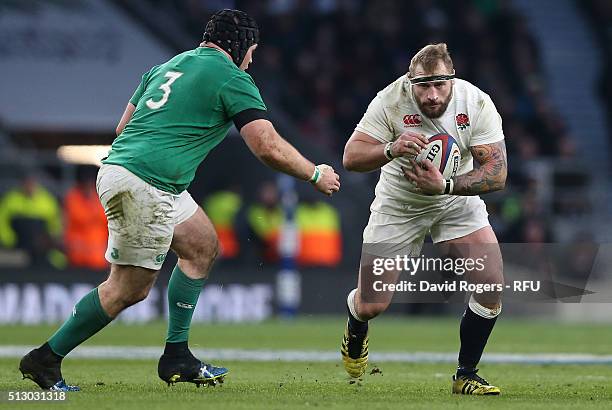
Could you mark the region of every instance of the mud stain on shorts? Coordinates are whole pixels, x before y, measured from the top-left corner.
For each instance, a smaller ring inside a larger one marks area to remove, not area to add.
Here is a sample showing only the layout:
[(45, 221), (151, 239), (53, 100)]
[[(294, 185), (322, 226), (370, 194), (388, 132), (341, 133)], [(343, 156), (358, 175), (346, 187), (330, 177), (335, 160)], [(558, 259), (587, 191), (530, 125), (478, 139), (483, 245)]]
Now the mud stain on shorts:
[(134, 197), (131, 191), (123, 191), (118, 193), (108, 200), (106, 214), (108, 220), (120, 220), (124, 218), (125, 212), (124, 207), (124, 203), (127, 203), (129, 201), (134, 202)]
[[(168, 204), (160, 203), (149, 203), (145, 200), (138, 201), (132, 191), (121, 191), (110, 198), (107, 204), (107, 216), (109, 223), (109, 228), (112, 226), (119, 236), (122, 242), (129, 246), (141, 248), (157, 249), (161, 247), (169, 247), (172, 239), (172, 229), (170, 228), (167, 236), (160, 236), (158, 231), (161, 226), (167, 225), (172, 222), (171, 215), (172, 208)], [(157, 235), (153, 235), (154, 231)]]

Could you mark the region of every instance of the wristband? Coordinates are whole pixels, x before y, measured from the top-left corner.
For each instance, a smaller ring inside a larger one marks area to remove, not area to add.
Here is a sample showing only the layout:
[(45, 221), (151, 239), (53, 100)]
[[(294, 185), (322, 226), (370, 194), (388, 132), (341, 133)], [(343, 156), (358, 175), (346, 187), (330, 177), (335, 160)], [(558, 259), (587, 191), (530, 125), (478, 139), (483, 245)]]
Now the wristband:
[(393, 142), (390, 142), (385, 145), (384, 152), (385, 157), (390, 161), (394, 159), (393, 154), (392, 156), (391, 148), (393, 144)]
[(443, 193), (446, 195), (452, 194), (454, 186), (454, 182), (452, 178), (450, 179), (445, 180), (445, 189)]
[(319, 168), (318, 166), (315, 166), (313, 175), (312, 176), (309, 181), (310, 182), (314, 184), (318, 183), (322, 176), (322, 172)]

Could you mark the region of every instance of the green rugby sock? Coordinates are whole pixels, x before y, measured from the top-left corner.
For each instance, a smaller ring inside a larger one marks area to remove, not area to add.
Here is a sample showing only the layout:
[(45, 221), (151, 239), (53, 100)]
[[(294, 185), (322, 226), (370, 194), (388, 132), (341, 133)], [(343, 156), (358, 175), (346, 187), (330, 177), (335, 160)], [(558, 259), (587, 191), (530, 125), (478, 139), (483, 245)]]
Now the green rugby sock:
[(205, 279), (192, 279), (186, 276), (181, 270), (177, 264), (172, 272), (167, 291), (168, 295), (169, 317), (168, 331), (166, 341), (168, 343), (172, 343), (187, 342), (192, 318), (201, 290), (205, 282)]
[(102, 308), (98, 292), (98, 288), (95, 288), (81, 299), (75, 306), (70, 317), (64, 323), (48, 341), (48, 343), (53, 352), (61, 356), (65, 356), (77, 346), (95, 334), (112, 321), (112, 320)]

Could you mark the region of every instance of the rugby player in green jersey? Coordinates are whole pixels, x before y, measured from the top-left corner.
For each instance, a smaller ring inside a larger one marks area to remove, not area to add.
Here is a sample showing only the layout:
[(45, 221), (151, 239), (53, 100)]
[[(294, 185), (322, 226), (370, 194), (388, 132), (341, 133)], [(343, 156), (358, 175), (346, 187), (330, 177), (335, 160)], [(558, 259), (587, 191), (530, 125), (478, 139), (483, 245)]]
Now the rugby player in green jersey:
[(169, 323), (165, 349), (158, 366), (159, 377), (168, 383), (191, 382), (198, 385), (220, 383), (228, 372), (225, 368), (204, 363), (193, 356), (188, 347), (188, 335), (192, 316), (202, 287), (218, 252), (217, 236), (211, 222), (186, 190), (193, 179), (197, 168), (211, 150), (223, 140), (233, 123), (250, 149), (265, 165), (311, 183), (320, 192), (330, 195), (340, 189), (339, 177), (330, 166), (312, 164), (277, 133), (268, 118), (265, 105), (251, 76), (245, 72), (252, 60), (259, 38), (257, 23), (245, 13), (237, 10), (223, 10), (214, 14), (207, 24), (202, 43), (195, 49), (184, 52), (144, 74), (117, 127), (117, 137), (98, 174), (97, 189), (108, 220), (109, 238), (106, 256), (111, 265), (109, 278), (82, 298), (75, 306), (70, 317), (42, 346), (29, 352), (20, 362), (20, 372), (44, 389), (71, 391), (80, 389), (65, 383), (61, 373), (61, 361), (68, 353), (110, 323), (121, 311), (147, 297), (169, 249), (178, 254), (178, 262), (172, 273), (168, 286)]

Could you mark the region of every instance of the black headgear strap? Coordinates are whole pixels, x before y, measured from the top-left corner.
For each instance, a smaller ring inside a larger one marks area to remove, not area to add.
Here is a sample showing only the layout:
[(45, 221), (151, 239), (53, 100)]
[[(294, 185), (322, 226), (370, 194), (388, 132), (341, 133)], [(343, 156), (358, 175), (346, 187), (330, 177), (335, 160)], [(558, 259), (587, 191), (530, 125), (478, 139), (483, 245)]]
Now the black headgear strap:
[(442, 81), (450, 80), (455, 78), (455, 74), (450, 74), (452, 75), (436, 75), (420, 77), (410, 79), (411, 84), (417, 84), (429, 82)]
[(203, 37), (204, 42), (212, 42), (230, 54), (233, 61), (237, 66), (240, 66), (249, 48), (254, 44), (259, 43), (259, 31), (256, 21), (246, 13), (240, 10), (224, 9), (215, 13), (207, 23)]

